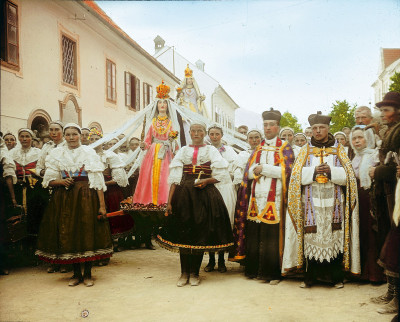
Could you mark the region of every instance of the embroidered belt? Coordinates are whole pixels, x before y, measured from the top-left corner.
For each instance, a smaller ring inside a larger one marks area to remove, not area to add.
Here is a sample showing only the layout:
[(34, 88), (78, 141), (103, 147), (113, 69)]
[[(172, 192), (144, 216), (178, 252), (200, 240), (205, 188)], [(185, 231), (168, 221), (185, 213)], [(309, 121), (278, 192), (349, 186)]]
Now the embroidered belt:
[(195, 165), (187, 164), (183, 166), (183, 173), (186, 175), (197, 175), (202, 171), (203, 175), (202, 173), (203, 176), (211, 177), (211, 175), (212, 171), (210, 167), (211, 163), (212, 162), (208, 162), (200, 165)]

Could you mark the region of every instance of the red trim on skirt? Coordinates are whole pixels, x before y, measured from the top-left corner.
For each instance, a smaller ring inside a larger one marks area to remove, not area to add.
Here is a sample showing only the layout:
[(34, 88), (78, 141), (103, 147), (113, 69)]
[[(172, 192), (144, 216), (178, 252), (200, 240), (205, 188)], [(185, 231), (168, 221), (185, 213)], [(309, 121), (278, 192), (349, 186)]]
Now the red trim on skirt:
[(109, 258), (113, 255), (111, 254), (105, 254), (101, 255), (97, 255), (88, 257), (79, 258), (75, 258), (66, 260), (58, 259), (51, 259), (46, 257), (40, 256), (38, 256), (39, 259), (49, 263), (56, 264), (70, 264), (87, 262), (92, 261), (101, 260), (107, 258)]

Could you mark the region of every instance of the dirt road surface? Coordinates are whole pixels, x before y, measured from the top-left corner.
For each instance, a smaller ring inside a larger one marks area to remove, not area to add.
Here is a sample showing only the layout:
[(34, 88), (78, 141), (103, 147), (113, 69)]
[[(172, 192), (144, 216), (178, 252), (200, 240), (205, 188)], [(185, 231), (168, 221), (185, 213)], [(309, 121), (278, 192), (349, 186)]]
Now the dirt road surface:
[(114, 254), (109, 265), (105, 267), (94, 267), (95, 286), (86, 288), (83, 284), (74, 287), (67, 286), (71, 273), (62, 273), (47, 274), (45, 265), (15, 269), (7, 276), (0, 276), (0, 321), (198, 321), (362, 321), (390, 321), (394, 315), (382, 315), (375, 312), (379, 306), (369, 302), (370, 297), (381, 295), (386, 291), (386, 285), (374, 286), (368, 284), (346, 283), (344, 288), (337, 290), (328, 285), (316, 285), (309, 289), (299, 289), (300, 280), (286, 279), (275, 287), (257, 280), (248, 280), (243, 273), (243, 269), (236, 263), (227, 263), (228, 272), (224, 274), (217, 272), (205, 273), (203, 269), (208, 260), (208, 254), (204, 257), (201, 273), (202, 283), (196, 287), (187, 285), (178, 289), (176, 282), (180, 274), (179, 255), (157, 247), (154, 251), (144, 249), (123, 251)]

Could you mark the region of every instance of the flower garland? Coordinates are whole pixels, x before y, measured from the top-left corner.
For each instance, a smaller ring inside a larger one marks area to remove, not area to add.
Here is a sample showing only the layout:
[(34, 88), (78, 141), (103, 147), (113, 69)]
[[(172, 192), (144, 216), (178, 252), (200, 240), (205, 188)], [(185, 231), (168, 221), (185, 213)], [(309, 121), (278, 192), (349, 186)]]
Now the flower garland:
[(167, 116), (162, 116), (164, 117), (158, 117), (153, 119), (153, 129), (160, 135), (167, 133), (171, 126), (171, 120), (169, 120)]

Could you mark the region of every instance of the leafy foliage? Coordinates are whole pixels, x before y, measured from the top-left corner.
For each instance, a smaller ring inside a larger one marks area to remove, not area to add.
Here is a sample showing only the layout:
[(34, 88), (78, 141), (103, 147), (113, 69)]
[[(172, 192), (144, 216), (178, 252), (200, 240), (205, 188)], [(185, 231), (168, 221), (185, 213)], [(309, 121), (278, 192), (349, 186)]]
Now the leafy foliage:
[(340, 131), (345, 127), (352, 128), (355, 124), (354, 112), (357, 107), (357, 103), (352, 106), (345, 100), (341, 101), (336, 101), (332, 106), (332, 111), (328, 114), (332, 117), (331, 122), (331, 127), (330, 132), (333, 133)]
[(285, 127), (289, 127), (293, 129), (295, 133), (302, 132), (302, 128), (298, 121), (297, 117), (293, 115), (287, 111), (288, 112), (283, 113), (280, 123), (281, 128)]
[(395, 72), (393, 76), (390, 79), (392, 82), (389, 88), (389, 91), (393, 91), (400, 92), (400, 73), (396, 72)]

